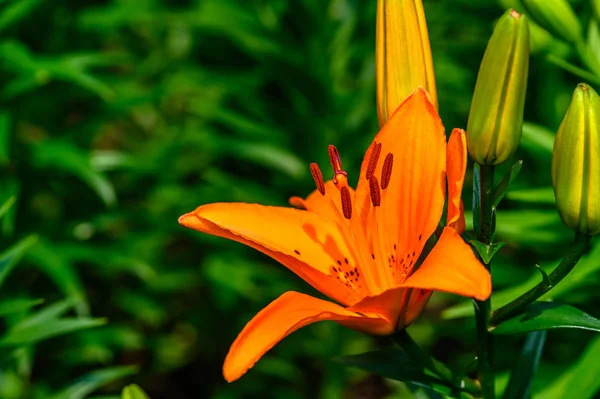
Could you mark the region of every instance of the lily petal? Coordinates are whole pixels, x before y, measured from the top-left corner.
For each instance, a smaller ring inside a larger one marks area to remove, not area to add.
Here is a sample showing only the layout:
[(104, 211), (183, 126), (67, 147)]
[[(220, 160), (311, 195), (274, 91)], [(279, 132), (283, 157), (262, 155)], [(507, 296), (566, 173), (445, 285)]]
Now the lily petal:
[(226, 358), (223, 368), (223, 374), (226, 380), (230, 382), (238, 379), (260, 359), (264, 354), (285, 337), (302, 327), (319, 321), (330, 320), (335, 321), (347, 327), (360, 331), (369, 333), (380, 334), (391, 332), (391, 328), (385, 320), (377, 317), (366, 317), (345, 309), (339, 305), (296, 292), (286, 292), (271, 303), (254, 317), (244, 328), (232, 345)]
[(403, 287), (407, 287), (447, 292), (483, 300), (487, 299), (491, 293), (491, 278), (490, 274), (477, 258), (470, 247), (453, 228), (445, 227), (438, 242), (420, 267), (404, 282)]
[(467, 163), (467, 149), (466, 132), (461, 129), (454, 129), (452, 132), (448, 142), (447, 153), (447, 170), (448, 192), (448, 202), (447, 225), (454, 228), (461, 233), (464, 231), (464, 211), (461, 212), (461, 207), (464, 209), (461, 198)]
[(287, 267), (325, 295), (343, 304), (348, 305), (355, 303), (361, 298), (364, 285), (354, 271), (350, 277), (349, 272), (359, 266), (352, 251), (347, 245), (342, 233), (335, 224), (321, 218), (316, 213), (289, 208), (240, 203), (215, 203), (202, 206), (180, 218), (179, 223), (192, 229), (237, 241), (263, 252)]
[[(376, 137), (366, 154), (361, 167), (361, 174), (356, 192), (356, 202), (366, 225), (375, 213), (379, 220), (370, 223), (382, 231), (379, 240), (382, 248), (378, 270), (385, 270), (393, 274), (391, 286), (401, 283), (409, 275), (427, 240), (437, 227), (444, 209), (446, 181), (446, 140), (443, 126), (435, 108), (431, 102), (426, 91), (420, 88), (415, 91), (402, 103)], [(381, 183), (381, 205), (373, 212), (370, 183), (368, 177), (369, 166), (376, 143), (381, 144), (380, 156), (373, 174)], [(386, 177), (381, 173), (384, 169), (391, 172), (389, 184), (384, 190)], [(384, 167), (386, 157), (393, 158), (391, 169)], [(393, 267), (389, 266), (388, 259), (392, 259)], [(400, 259), (406, 261), (402, 266)]]

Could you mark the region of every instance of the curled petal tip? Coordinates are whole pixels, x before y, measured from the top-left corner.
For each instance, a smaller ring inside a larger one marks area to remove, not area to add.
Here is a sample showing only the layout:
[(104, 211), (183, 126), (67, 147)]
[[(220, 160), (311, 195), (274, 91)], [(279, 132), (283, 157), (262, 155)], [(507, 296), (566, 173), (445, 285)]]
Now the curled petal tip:
[(190, 226), (190, 218), (194, 216), (196, 216), (192, 213), (186, 213), (178, 218), (178, 223), (183, 226), (188, 227)]

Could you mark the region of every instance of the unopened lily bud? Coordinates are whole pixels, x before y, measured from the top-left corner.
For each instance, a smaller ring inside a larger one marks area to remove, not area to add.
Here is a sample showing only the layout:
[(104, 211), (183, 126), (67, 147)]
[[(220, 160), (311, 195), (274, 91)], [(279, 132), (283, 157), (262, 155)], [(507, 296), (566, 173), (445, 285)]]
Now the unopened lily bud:
[(389, 117), (404, 100), (409, 95), (418, 87), (422, 87), (429, 93), (432, 103), (437, 107), (437, 99), (432, 58), (424, 11), (421, 0), (377, 0), (376, 49), (377, 108), (380, 126), (384, 125)]
[(516, 150), (521, 136), (529, 60), (529, 31), (527, 17), (513, 10), (509, 10), (499, 19), (485, 52), (480, 68), (472, 101), (467, 128), (468, 149), (472, 158), (481, 165), (497, 165), (506, 161)]
[(552, 164), (552, 177), (557, 207), (560, 215), (566, 226), (575, 231), (592, 235), (600, 233), (600, 97), (591, 87), (585, 84), (579, 84), (573, 94), (570, 105), (557, 133), (554, 145)]
[(567, 0), (523, 0), (523, 3), (528, 13), (534, 21), (554, 35), (570, 43), (578, 43), (582, 37), (582, 28), (579, 20)]
[(600, 0), (592, 0), (592, 6), (595, 13), (595, 16), (598, 21), (600, 21)]

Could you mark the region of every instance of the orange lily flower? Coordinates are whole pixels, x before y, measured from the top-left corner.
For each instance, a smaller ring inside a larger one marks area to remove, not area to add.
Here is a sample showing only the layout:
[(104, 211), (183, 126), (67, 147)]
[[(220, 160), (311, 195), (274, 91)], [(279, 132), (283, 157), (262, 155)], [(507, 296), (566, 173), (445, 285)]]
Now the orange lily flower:
[[(426, 92), (419, 88), (404, 101), (374, 139), (364, 158), (356, 192), (350, 188), (336, 148), (330, 145), (329, 152), (335, 175), (333, 180), (325, 182), (317, 165), (310, 165), (318, 189), (305, 199), (294, 197), (289, 202), (300, 209), (240, 203), (219, 203), (204, 205), (180, 218), (178, 222), (189, 228), (241, 242), (274, 258), (338, 304), (296, 292), (286, 292), (257, 314), (244, 328), (231, 347), (223, 367), (224, 378), (230, 382), (240, 378), (263, 355), (282, 339), (299, 328), (318, 321), (330, 320), (359, 331), (377, 335), (388, 335), (411, 324), (422, 311), (433, 291), (448, 292), (483, 300), (491, 294), (491, 276), (459, 234), (464, 227), (460, 200), (467, 160), (466, 138), (464, 130), (454, 129), (447, 144), (441, 121)], [(434, 234), (442, 216), (448, 184), (447, 223), (430, 253), (420, 260), (426, 242)]]

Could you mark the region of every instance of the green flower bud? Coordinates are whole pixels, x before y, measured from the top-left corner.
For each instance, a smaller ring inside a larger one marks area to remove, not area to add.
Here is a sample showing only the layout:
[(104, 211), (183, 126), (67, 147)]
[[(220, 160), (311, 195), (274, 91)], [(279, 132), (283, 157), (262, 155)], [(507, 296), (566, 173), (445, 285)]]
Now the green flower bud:
[(509, 10), (499, 20), (486, 49), (480, 68), (472, 101), (467, 128), (468, 148), (471, 157), (480, 165), (497, 165), (506, 161), (516, 150), (521, 136), (529, 60), (529, 31), (527, 18), (513, 10)]
[(567, 0), (523, 0), (523, 3), (528, 13), (532, 19), (555, 36), (572, 43), (579, 43), (582, 39), (582, 27), (579, 20)]
[(595, 13), (595, 16), (597, 20), (600, 20), (600, 0), (592, 0), (592, 6)]
[(592, 235), (600, 233), (600, 97), (591, 87), (585, 84), (580, 84), (574, 91), (571, 102), (564, 119), (560, 126), (555, 139), (552, 162), (552, 177), (557, 206), (560, 215), (565, 224), (572, 230)]

